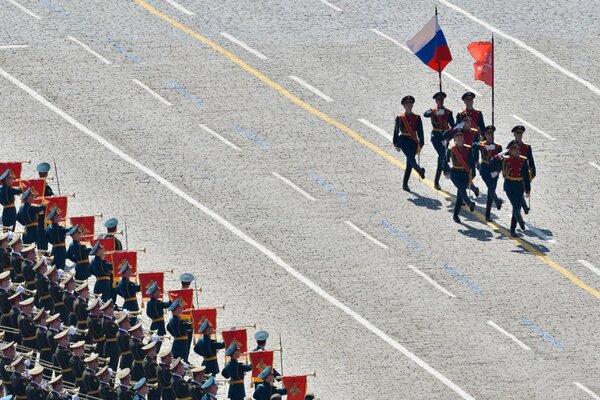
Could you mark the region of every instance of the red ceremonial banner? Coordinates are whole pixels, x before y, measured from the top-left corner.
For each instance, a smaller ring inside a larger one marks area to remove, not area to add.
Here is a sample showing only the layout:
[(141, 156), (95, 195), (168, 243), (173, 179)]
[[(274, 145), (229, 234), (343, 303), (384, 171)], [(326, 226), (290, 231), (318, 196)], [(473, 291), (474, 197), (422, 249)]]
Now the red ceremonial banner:
[(110, 254), (106, 254), (106, 259), (113, 264), (113, 280), (117, 283), (122, 276), (119, 272), (127, 260), (128, 264), (132, 270), (134, 275), (137, 273), (137, 251), (115, 251)]
[(34, 178), (36, 179), (21, 180), (20, 185), (24, 193), (30, 187), (33, 194), (36, 198), (44, 196), (45, 186), (45, 178)]
[(494, 87), (494, 65), (493, 52), (494, 50), (492, 42), (473, 42), (468, 45), (468, 50), (475, 60), (474, 67), (475, 71), (475, 75), (474, 79), (482, 81), (490, 87)]
[(217, 308), (205, 308), (203, 309), (193, 309), (191, 312), (191, 318), (193, 322), (194, 332), (195, 335), (199, 336), (198, 330), (204, 321), (204, 320), (208, 319), (212, 327), (216, 330), (217, 328)]
[(300, 376), (286, 376), (282, 377), (283, 386), (287, 389), (287, 400), (303, 400), (307, 390), (307, 375), (302, 375)]
[(138, 280), (141, 287), (142, 299), (147, 299), (152, 296), (146, 294), (146, 292), (154, 282), (157, 282), (158, 286), (161, 291), (164, 287), (164, 272), (147, 272), (143, 273), (138, 273)]
[(47, 217), (53, 208), (57, 208), (59, 213), (61, 214), (61, 221), (64, 221), (66, 219), (68, 211), (68, 196), (50, 196), (48, 197), (44, 197), (40, 202), (46, 206), (45, 219)]
[(21, 179), (22, 169), (22, 162), (0, 162), (0, 177), (8, 168), (10, 171), (10, 173), (14, 180), (12, 187), (18, 187), (20, 184), (19, 180)]
[(252, 365), (252, 378), (253, 382), (262, 382), (262, 379), (258, 378), (259, 374), (269, 365), (273, 369), (273, 365), (274, 351), (258, 351), (256, 352), (250, 352), (250, 361)]
[[(194, 293), (194, 289), (180, 289), (178, 290), (169, 291), (168, 293), (170, 301), (173, 301), (178, 298), (183, 309), (183, 310), (191, 310), (194, 306), (193, 301)], [(191, 320), (192, 316), (190, 311), (187, 311), (181, 314), (181, 319)]]
[[(91, 239), (90, 242), (91, 247), (92, 247), (97, 243), (95, 242), (100, 242), (101, 246), (104, 247), (106, 252), (114, 252), (115, 250), (115, 242), (114, 238), (105, 238), (103, 239)], [(110, 254), (106, 254), (105, 258), (110, 262), (112, 263), (112, 255)]]
[(225, 348), (228, 348), (231, 344), (235, 342), (243, 355), (245, 353), (248, 351), (247, 344), (247, 333), (246, 329), (238, 329), (240, 330), (223, 331), (222, 336), (225, 344)]
[[(81, 241), (90, 241), (93, 239), (95, 230), (95, 216), (78, 216), (76, 217), (70, 217), (71, 226), (79, 225), (79, 229), (82, 234)], [(47, 207), (47, 215), (52, 209)]]

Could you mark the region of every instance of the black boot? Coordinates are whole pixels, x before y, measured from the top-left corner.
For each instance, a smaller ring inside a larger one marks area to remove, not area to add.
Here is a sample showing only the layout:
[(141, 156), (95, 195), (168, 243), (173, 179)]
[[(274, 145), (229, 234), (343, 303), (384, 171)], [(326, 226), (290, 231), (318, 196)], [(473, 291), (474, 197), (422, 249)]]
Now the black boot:
[(527, 205), (526, 199), (523, 197), (522, 201), (522, 205), (524, 213), (527, 215), (529, 213), (530, 209)]
[(522, 231), (526, 230), (525, 229), (525, 224), (523, 219), (522, 218), (518, 221), (519, 223), (519, 225)]
[(469, 208), (472, 213), (475, 209), (475, 202), (471, 202), (469, 205)]
[(461, 221), (459, 217), (459, 213), (462, 205), (462, 201), (460, 201), (460, 196), (457, 200), (457, 201), (455, 204), (453, 216), (453, 220), (457, 223), (461, 223)]
[(505, 201), (499, 198), (496, 200), (496, 204), (497, 210), (501, 210), (502, 206), (504, 202)]
[(434, 183), (434, 188), (437, 190), (441, 190), (440, 182), (439, 181), (441, 176), (442, 170), (443, 169), (439, 168), (436, 171), (436, 173)]
[(411, 191), (408, 185), (406, 184), (403, 185), (403, 190), (407, 192), (411, 192)]
[(510, 228), (511, 232), (511, 236), (514, 237), (518, 237), (517, 232), (516, 234), (516, 229), (517, 221), (516, 217), (513, 215), (511, 219), (511, 226)]
[(410, 192), (410, 187), (409, 189), (408, 183), (412, 169), (410, 166), (411, 165), (408, 165), (406, 170), (405, 171), (403, 179), (403, 190), (409, 192)]
[(491, 213), (492, 201), (493, 201), (491, 197), (488, 197), (486, 205), (486, 209), (485, 216), (486, 221), (490, 222), (492, 221), (491, 217)]
[(471, 188), (475, 196), (475, 197), (479, 197), (480, 193), (480, 192), (479, 188), (474, 185), (472, 185)]

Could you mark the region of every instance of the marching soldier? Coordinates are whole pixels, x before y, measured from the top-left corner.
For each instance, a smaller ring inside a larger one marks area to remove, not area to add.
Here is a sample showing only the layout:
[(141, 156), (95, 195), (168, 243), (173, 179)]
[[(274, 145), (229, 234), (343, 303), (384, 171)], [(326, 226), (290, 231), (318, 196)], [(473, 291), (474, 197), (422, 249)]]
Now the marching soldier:
[(78, 281), (86, 281), (90, 276), (89, 254), (91, 249), (80, 242), (82, 234), (77, 223), (66, 234), (72, 237), (72, 242), (67, 251), (66, 257), (75, 264), (75, 279)]
[(179, 299), (175, 299), (168, 309), (172, 314), (172, 316), (168, 323), (167, 328), (168, 332), (172, 335), (173, 339), (172, 351), (173, 357), (187, 360), (189, 356), (188, 337), (189, 332), (192, 330), (192, 325), (187, 321), (182, 320), (180, 316), (183, 310), (181, 305)]
[(18, 188), (13, 188), (14, 179), (11, 171), (7, 169), (5, 172), (0, 175), (0, 203), (3, 207), (2, 216), (2, 225), (11, 228), (11, 231), (14, 231), (17, 219), (17, 214), (15, 204), (15, 196), (22, 193), (22, 189)]
[(100, 356), (105, 357), (104, 348), (105, 340), (103, 326), (103, 322), (101, 318), (100, 308), (100, 304), (98, 298), (94, 298), (89, 301), (87, 306), (88, 316), (87, 321), (87, 325), (89, 332), (89, 336), (92, 340), (92, 343), (96, 343), (96, 351)]
[(62, 395), (64, 390), (63, 385), (62, 375), (59, 374), (52, 377), (48, 383), (51, 388), (51, 390), (46, 399), (49, 400), (62, 400), (66, 398)]
[(205, 381), (204, 376), (205, 366), (201, 366), (199, 367), (191, 368), (192, 378), (189, 382), (191, 398), (193, 400), (201, 400), (205, 393), (204, 389), (201, 388)]
[(15, 393), (12, 387), (11, 377), (11, 373), (6, 367), (10, 367), (15, 358), (16, 352), (16, 342), (3, 343), (5, 344), (0, 345), (0, 351), (2, 351), (2, 358), (0, 361), (0, 374), (4, 388), (4, 393), (7, 395), (14, 395)]
[(130, 373), (130, 368), (119, 369), (116, 374), (116, 378), (119, 379), (119, 385), (117, 389), (118, 400), (133, 400), (133, 394), (130, 385), (131, 378)]
[(84, 379), (83, 375), (85, 371), (86, 367), (84, 362), (85, 352), (84, 348), (85, 344), (85, 341), (81, 340), (71, 344), (70, 347), (72, 351), (72, 355), (69, 362), (71, 368), (75, 379), (76, 386), (80, 388), (82, 394), (87, 394), (87, 388), (83, 381)]
[[(50, 169), (50, 163), (44, 162), (39, 164), (36, 168), (38, 172), (39, 178), (45, 179), (46, 181), (43, 197), (54, 196), (53, 190), (47, 182), (48, 173)], [(41, 218), (38, 219), (38, 223), (39, 237), (37, 244), (38, 249), (46, 251), (48, 248), (48, 241), (45, 235), (46, 229), (46, 219), (44, 218), (44, 214), (41, 214)]]
[(88, 328), (88, 313), (87, 309), (89, 298), (89, 292), (88, 283), (86, 279), (81, 285), (76, 288), (77, 296), (75, 300), (73, 305), (76, 318), (77, 322), (77, 329), (80, 330), (76, 340), (83, 340), (87, 342), (85, 343), (91, 344), (91, 341), (88, 336), (82, 333)]
[(73, 274), (65, 273), (63, 277), (62, 282), (64, 286), (63, 298), (63, 302), (66, 310), (65, 314), (61, 314), (61, 321), (66, 325), (73, 326), (77, 326), (77, 317), (75, 313), (75, 301), (77, 298), (76, 293), (75, 295), (76, 282)]
[(50, 266), (45, 274), (49, 282), (49, 288), (50, 300), (53, 306), (53, 312), (58, 314), (60, 318), (64, 317), (66, 322), (68, 322), (68, 313), (65, 305), (63, 300), (64, 292), (63, 288), (62, 288), (59, 283), (60, 278), (57, 267), (53, 265), (54, 266)]
[[(521, 125), (517, 125), (510, 130), (513, 132), (515, 140), (519, 146), (520, 155), (527, 158), (528, 163), (529, 167), (529, 181), (531, 182), (536, 176), (536, 168), (531, 145), (523, 142), (523, 135), (525, 131), (525, 127)], [(522, 200), (522, 204), (525, 214), (529, 214), (529, 208), (524, 198)]]
[(40, 217), (45, 215), (45, 205), (34, 206), (33, 203), (35, 199), (35, 196), (31, 189), (32, 188), (27, 188), (21, 196), (22, 203), (17, 215), (17, 221), (25, 228), (25, 232), (23, 236), (23, 242), (28, 243), (36, 243), (39, 239), (40, 233), (38, 229), (38, 220)]
[(115, 218), (110, 218), (104, 224), (107, 229), (107, 233), (103, 234), (98, 237), (101, 239), (112, 238), (115, 243), (115, 250), (118, 251), (124, 250), (121, 241), (115, 236), (117, 230), (118, 220)]
[[(157, 375), (157, 366), (158, 368), (156, 357), (156, 342), (152, 341), (146, 345), (141, 348), (147, 353), (143, 361), (143, 371), (148, 383), (152, 385), (158, 383)], [(148, 395), (148, 400), (161, 400), (161, 393), (159, 385), (157, 384), (155, 388), (150, 388)]]
[(146, 292), (147, 295), (151, 296), (146, 305), (146, 311), (147, 315), (152, 321), (150, 326), (150, 330), (156, 330), (157, 335), (161, 336), (165, 336), (167, 332), (166, 331), (164, 319), (164, 310), (169, 308), (173, 302), (166, 302), (162, 301), (162, 292), (155, 281)]
[(108, 366), (104, 366), (96, 373), (96, 377), (100, 380), (100, 397), (104, 400), (117, 400), (118, 396), (115, 390), (112, 386), (110, 380), (110, 372)]
[(486, 214), (485, 212), (486, 221), (492, 221), (491, 216), (491, 208), (493, 203), (495, 202), (497, 209), (500, 210), (504, 201), (498, 197), (496, 193), (496, 188), (500, 170), (499, 169), (493, 170), (490, 167), (490, 160), (502, 151), (502, 146), (494, 142), (494, 135), (496, 128), (493, 126), (487, 126), (484, 131), (485, 140), (479, 144), (479, 150), (481, 154), (480, 174), (488, 189), (487, 195)]
[(202, 396), (202, 400), (215, 400), (217, 399), (216, 395), (218, 391), (218, 388), (217, 383), (214, 377), (215, 376), (210, 376), (203, 384), (201, 387), (204, 391), (205, 393), (203, 397)]
[(31, 378), (29, 385), (26, 388), (26, 392), (27, 400), (45, 400), (46, 396), (46, 391), (41, 387), (42, 382), (44, 369), (39, 365), (35, 365), (34, 368), (29, 370), (29, 375)]
[(117, 342), (117, 335), (119, 328), (115, 321), (113, 314), (114, 312), (114, 306), (113, 302), (110, 298), (106, 303), (101, 306), (100, 309), (103, 313), (102, 318), (102, 325), (105, 338), (105, 344), (104, 349), (105, 357), (109, 358), (109, 366), (112, 370), (116, 370), (118, 365), (120, 352), (118, 343)]
[(170, 365), (172, 361), (172, 355), (171, 351), (167, 346), (163, 346), (159, 352), (158, 357), (160, 360), (157, 369), (157, 378), (160, 390), (162, 394), (162, 400), (175, 400), (175, 394), (172, 388), (171, 383), (172, 374), (170, 370)]
[[(6, 327), (10, 327), (10, 311), (12, 307), (12, 301), (9, 300), (11, 293), (9, 290), (11, 285), (10, 278), (10, 271), (5, 271), (0, 273), (0, 306), (2, 314), (0, 318), (0, 324), (3, 328)], [(9, 342), (12, 341), (12, 333), (9, 338), (6, 336), (7, 332), (5, 334), (5, 340)]]
[[(18, 320), (21, 314), (21, 308), (19, 307), (19, 303), (22, 299), (22, 291), (23, 287), (19, 286), (13, 295), (12, 294), (9, 298), (13, 305), (9, 313), (9, 320), (10, 322), (8, 326), (16, 330), (19, 330)], [(15, 333), (11, 332), (6, 332), (5, 339), (15, 341), (18, 345), (22, 344), (22, 336), (20, 332)]]
[(223, 342), (218, 342), (210, 337), (214, 332), (213, 328), (207, 318), (200, 327), (198, 331), (202, 336), (197, 342), (193, 350), (199, 355), (203, 357), (202, 365), (206, 367), (206, 373), (216, 376), (219, 372), (219, 367), (217, 357), (217, 350), (224, 349), (225, 345)]
[(37, 342), (36, 331), (36, 327), (33, 321), (33, 317), (32, 313), (33, 309), (33, 297), (28, 298), (28, 299), (20, 301), (21, 312), (18, 318), (18, 325), (21, 336), (21, 344), (26, 347), (39, 351), (39, 347)]
[(143, 349), (144, 345), (142, 341), (144, 337), (144, 334), (142, 330), (142, 325), (141, 321), (128, 330), (131, 336), (130, 343), (129, 347), (134, 359), (132, 371), (132, 378), (134, 381), (138, 381), (144, 376), (143, 361), (145, 356), (145, 352)]
[(260, 384), (258, 384), (252, 397), (256, 400), (269, 400), (273, 394), (279, 394), (283, 396), (287, 394), (287, 390), (284, 388), (279, 389), (273, 386), (274, 376), (271, 368), (272, 367), (268, 366), (259, 374), (259, 378), (263, 380)]
[(148, 386), (146, 378), (143, 378), (135, 384), (133, 388), (133, 390), (135, 393), (134, 400), (147, 400), (147, 396), (149, 391), (149, 386)]
[(36, 263), (35, 244), (25, 244), (21, 252), (23, 259), (21, 266), (23, 277), (25, 281), (25, 288), (28, 290), (33, 291), (36, 289), (35, 284), (35, 272), (33, 269)]
[(180, 275), (181, 289), (189, 289), (191, 285), (191, 282), (193, 282), (195, 278), (193, 274), (189, 273), (184, 273)]
[(423, 180), (425, 176), (425, 169), (419, 166), (415, 158), (420, 152), (424, 145), (424, 137), (422, 121), (419, 115), (413, 113), (412, 110), (415, 100), (413, 96), (405, 96), (400, 102), (404, 106), (405, 110), (401, 115), (396, 117), (394, 130), (393, 143), (396, 149), (403, 152), (407, 158), (406, 168), (403, 181), (403, 190), (410, 192), (408, 182), (412, 170), (415, 169)]
[(13, 270), (10, 259), (10, 253), (8, 249), (9, 243), (9, 232), (0, 232), (0, 272), (8, 271), (9, 273)]
[(51, 223), (45, 232), (46, 239), (52, 246), (51, 254), (53, 258), (55, 266), (64, 271), (67, 254), (66, 241), (67, 232), (69, 232), (70, 228), (66, 228), (60, 225), (59, 223), (62, 217), (55, 206), (49, 213), (48, 218), (51, 222)]
[(100, 381), (96, 375), (98, 371), (99, 362), (97, 353), (92, 353), (84, 359), (86, 366), (82, 376), (83, 378), (83, 386), (88, 396), (93, 396), (98, 397), (100, 390)]
[(29, 382), (25, 375), (24, 375), (26, 368), (29, 364), (29, 360), (26, 360), (23, 356), (19, 355), (14, 360), (11, 364), (12, 369), (13, 367), (13, 372), (11, 376), (11, 381), (12, 387), (16, 400), (27, 400), (27, 387)]
[(473, 125), (479, 128), (479, 131), (482, 132), (485, 130), (485, 126), (483, 114), (480, 110), (474, 108), (474, 100), (476, 96), (473, 92), (467, 92), (463, 94), (462, 99), (465, 104), (465, 108), (457, 114), (456, 119), (457, 124), (463, 121), (468, 117)]
[(54, 336), (54, 340), (56, 341), (56, 349), (53, 355), (52, 363), (56, 367), (61, 369), (62, 375), (66, 381), (74, 384), (76, 383), (75, 376), (71, 364), (71, 360), (73, 356), (72, 352), (68, 347), (68, 337), (69, 329), (65, 329)]
[(423, 115), (426, 118), (430, 118), (432, 123), (431, 142), (438, 155), (437, 167), (434, 181), (435, 189), (441, 190), (440, 179), (443, 169), (447, 148), (447, 142), (443, 135), (444, 132), (450, 129), (455, 125), (452, 111), (444, 107), (444, 101), (447, 96), (444, 92), (440, 91), (433, 96), (433, 98), (436, 102), (436, 107), (427, 110)]
[(90, 251), (90, 256), (94, 256), (90, 268), (91, 272), (96, 278), (96, 282), (93, 289), (94, 293), (100, 295), (103, 302), (110, 300), (108, 299), (116, 300), (116, 290), (113, 289), (113, 265), (104, 259), (105, 250), (98, 240)]
[[(463, 144), (464, 136), (461, 127), (454, 132), (454, 145), (448, 150), (446, 158), (446, 164), (444, 170), (444, 176), (450, 175), (450, 178), (457, 189), (456, 201), (453, 218), (455, 222), (460, 223), (459, 213), (463, 203), (467, 204), (472, 212), (475, 208), (475, 203), (468, 198), (467, 189), (470, 185), (473, 176), (472, 172), (475, 168), (472, 150), (470, 146)], [(448, 165), (449, 160), (453, 161), (451, 170)]]
[(493, 167), (501, 165), (504, 181), (504, 189), (512, 206), (511, 231), (511, 236), (517, 237), (516, 230), (517, 222), (522, 230), (525, 230), (525, 224), (521, 212), (524, 200), (524, 194), (529, 196), (531, 190), (529, 170), (528, 162), (526, 157), (520, 155), (519, 142), (513, 141), (507, 146), (509, 154), (507, 157), (505, 151), (496, 156), (491, 163)]
[(36, 292), (35, 297), (37, 300), (37, 306), (43, 308), (52, 313), (54, 309), (54, 305), (50, 293), (50, 282), (46, 275), (48, 268), (45, 260), (42, 256), (36, 263), (33, 268), (33, 271), (36, 273), (35, 278), (35, 284)]
[(225, 355), (231, 357), (230, 361), (227, 362), (222, 372), (222, 376), (230, 380), (229, 383), (228, 398), (232, 400), (244, 400), (245, 398), (244, 376), (246, 372), (252, 371), (252, 365), (239, 363), (238, 360), (241, 354), (240, 350), (234, 341), (226, 350)]
[[(119, 272), (122, 276), (117, 285), (117, 294), (124, 299), (123, 305), (123, 309), (133, 312), (139, 312), (139, 307), (137, 299), (137, 293), (140, 292), (140, 285), (137, 285), (129, 280), (133, 272), (126, 260), (124, 264)], [(137, 322), (137, 318), (133, 314), (131, 318), (131, 323), (134, 324)]]
[(133, 363), (134, 358), (130, 349), (130, 339), (131, 337), (129, 333), (130, 321), (127, 314), (123, 313), (121, 316), (116, 319), (116, 322), (119, 327), (117, 334), (117, 341), (119, 348), (121, 354), (120, 359), (119, 367), (122, 369), (127, 368), (131, 370)]
[(14, 234), (13, 239), (9, 241), (9, 245), (12, 250), (10, 255), (10, 259), (13, 270), (11, 274), (11, 279), (16, 283), (20, 283), (24, 282), (24, 278), (22, 272), (22, 263), (24, 259), (22, 255), (23, 243), (20, 234)]
[(55, 337), (60, 332), (61, 322), (58, 314), (53, 314), (46, 319), (47, 324), (46, 340), (50, 349), (49, 363), (53, 363), (53, 354), (55, 353), (57, 345)]
[(176, 358), (171, 364), (170, 369), (172, 373), (171, 385), (175, 394), (176, 400), (184, 400), (190, 398), (190, 391), (189, 384), (184, 380), (185, 370), (185, 366), (180, 358)]
[[(37, 323), (37, 327), (36, 334), (38, 344), (40, 351), (40, 362), (44, 361), (46, 365), (52, 365), (52, 360), (53, 353), (51, 350), (50, 345), (48, 341), (47, 334), (48, 330), (47, 325), (47, 314), (44, 310), (44, 307), (34, 316), (34, 323)], [(46, 378), (50, 378), (52, 374), (49, 368), (44, 368), (44, 375)]]

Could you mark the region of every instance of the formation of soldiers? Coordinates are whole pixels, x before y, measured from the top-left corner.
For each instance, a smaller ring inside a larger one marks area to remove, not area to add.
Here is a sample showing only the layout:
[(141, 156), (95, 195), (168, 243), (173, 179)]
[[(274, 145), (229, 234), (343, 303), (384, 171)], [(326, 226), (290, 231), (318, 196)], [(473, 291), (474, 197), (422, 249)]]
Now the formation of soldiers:
[[(493, 125), (485, 126), (483, 112), (474, 108), (475, 93), (467, 92), (462, 97), (466, 107), (456, 115), (456, 123), (452, 111), (443, 106), (447, 94), (440, 91), (433, 96), (437, 106), (428, 109), (423, 116), (431, 119), (432, 128), (430, 140), (437, 154), (437, 166), (434, 181), (435, 188), (441, 191), (440, 180), (442, 174), (450, 179), (457, 190), (453, 218), (455, 222), (461, 223), (459, 215), (462, 205), (468, 206), (471, 212), (475, 210), (475, 203), (467, 193), (471, 192), (478, 198), (481, 190), (473, 183), (478, 171), (487, 188), (487, 198), (485, 217), (487, 221), (492, 221), (491, 209), (494, 204), (499, 211), (504, 202), (496, 193), (497, 183), (501, 173), (504, 179), (504, 189), (512, 207), (512, 213), (510, 229), (512, 237), (518, 237), (516, 230), (518, 224), (521, 230), (525, 230), (525, 224), (522, 213), (529, 214), (530, 208), (526, 200), (531, 191), (531, 181), (536, 177), (536, 169), (531, 145), (523, 142), (524, 126), (518, 125), (511, 129), (514, 137), (505, 150), (494, 139), (496, 129)], [(408, 184), (412, 170), (416, 171), (421, 179), (425, 179), (425, 169), (419, 165), (417, 158), (425, 144), (423, 124), (421, 117), (413, 112), (414, 96), (406, 96), (400, 101), (405, 111), (396, 118), (393, 139), (394, 147), (406, 155), (407, 165), (403, 181), (403, 190), (410, 192)]]
[[(144, 292), (150, 298), (146, 305), (146, 315), (151, 324), (146, 330), (138, 299), (142, 288), (132, 280), (132, 269), (126, 261), (118, 272), (122, 276), (117, 285), (113, 285), (113, 266), (105, 257), (105, 249), (99, 240), (91, 247), (81, 240), (82, 232), (78, 225), (70, 227), (62, 225), (63, 216), (57, 207), (46, 213), (45, 205), (35, 205), (35, 197), (30, 188), (23, 190), (13, 186), (13, 175), (7, 169), (0, 177), (0, 199), (3, 229), (0, 235), (0, 333), (2, 357), (0, 361), (0, 373), (4, 395), (0, 400), (74, 399), (91, 400), (103, 399), (136, 400), (215, 400), (219, 385), (218, 374), (228, 380), (228, 399), (246, 400), (245, 374), (252, 370), (252, 365), (238, 361), (242, 355), (236, 341), (225, 349), (225, 344), (216, 340), (215, 330), (207, 318), (195, 333), (192, 322), (181, 317), (184, 310), (179, 299), (164, 302), (162, 291), (155, 282)], [(287, 394), (287, 389), (277, 387), (275, 381), (281, 378), (278, 372), (268, 366), (254, 380), (253, 398), (259, 400), (279, 399)], [(107, 232), (98, 236), (102, 239), (112, 239), (116, 250), (124, 249), (121, 241), (116, 237), (118, 220), (110, 217), (105, 223)], [(193, 347), (194, 352), (203, 358), (200, 366), (192, 366), (189, 359), (194, 333), (201, 335)], [(265, 351), (268, 334), (265, 330), (255, 333), (257, 345), (254, 351)], [(192, 274), (186, 273), (180, 276), (182, 288), (187, 288), (194, 279)], [(42, 162), (37, 168), (40, 177), (46, 178), (51, 165)], [(218, 354), (223, 349), (227, 360), (221, 372), (219, 365)], [(44, 195), (52, 196), (52, 188), (46, 183)], [(23, 233), (15, 232), (18, 222), (23, 229)], [(165, 325), (165, 311), (170, 312), (171, 316)], [(22, 200), (17, 212), (16, 204), (17, 195)], [(315, 399), (313, 394), (305, 394), (304, 399)]]

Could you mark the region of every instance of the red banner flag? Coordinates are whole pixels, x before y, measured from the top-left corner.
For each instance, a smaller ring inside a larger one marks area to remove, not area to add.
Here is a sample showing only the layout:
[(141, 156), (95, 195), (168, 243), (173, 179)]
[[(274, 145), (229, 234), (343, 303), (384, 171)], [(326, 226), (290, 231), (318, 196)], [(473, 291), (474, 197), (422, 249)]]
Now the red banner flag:
[(262, 379), (258, 378), (259, 374), (269, 365), (273, 369), (273, 365), (274, 351), (258, 351), (256, 352), (250, 352), (250, 359), (252, 366), (252, 382), (262, 382)]
[(235, 342), (240, 350), (242, 354), (248, 352), (247, 343), (247, 333), (246, 329), (238, 329), (240, 330), (223, 331), (222, 336), (225, 344), (225, 348), (228, 348), (231, 344)]
[[(76, 217), (70, 217), (71, 226), (79, 225), (79, 229), (82, 233), (81, 241), (90, 241), (93, 239), (95, 230), (95, 216), (78, 216)], [(47, 207), (47, 214), (53, 209), (48, 207)]]
[(302, 375), (300, 376), (286, 376), (282, 377), (283, 386), (287, 389), (287, 400), (303, 400), (307, 390), (307, 375)]
[(146, 294), (146, 292), (154, 282), (157, 282), (158, 286), (161, 291), (164, 287), (164, 272), (147, 272), (143, 273), (138, 273), (138, 279), (141, 289), (142, 299), (147, 299), (152, 296)]
[(36, 179), (21, 180), (20, 185), (24, 193), (30, 187), (33, 194), (37, 198), (39, 197), (43, 197), (45, 190), (45, 178), (34, 178)]
[(474, 66), (475, 72), (474, 80), (481, 80), (490, 87), (494, 87), (494, 74), (493, 72), (494, 68), (493, 51), (494, 51), (492, 42), (473, 42), (468, 45), (468, 50), (475, 60)]
[[(95, 242), (100, 242), (101, 246), (104, 247), (106, 252), (114, 252), (115, 250), (115, 242), (114, 238), (105, 238), (103, 239), (91, 239), (90, 242), (91, 247), (92, 247), (97, 243)], [(106, 254), (105, 258), (110, 262), (112, 263), (112, 258), (111, 254)]]
[(204, 308), (202, 309), (193, 309), (191, 312), (191, 318), (193, 322), (194, 332), (195, 335), (199, 335), (198, 330), (204, 321), (204, 320), (208, 320), (215, 331), (217, 328), (217, 308)]
[[(184, 310), (191, 310), (194, 306), (193, 301), (194, 293), (194, 289), (181, 289), (177, 290), (173, 290), (168, 292), (169, 298), (171, 302), (178, 298), (183, 309)], [(189, 320), (192, 316), (190, 311), (187, 311), (181, 314), (181, 318)]]
[(57, 208), (59, 213), (61, 214), (61, 219), (63, 222), (66, 218), (68, 210), (68, 196), (51, 196), (45, 197), (40, 202), (45, 205), (46, 209), (45, 217), (46, 219), (53, 208)]
[(10, 171), (10, 175), (14, 178), (14, 182), (12, 186), (17, 187), (20, 185), (19, 179), (21, 179), (22, 169), (22, 162), (0, 162), (0, 177), (8, 168)]
[(122, 276), (119, 272), (124, 265), (127, 260), (129, 267), (132, 269), (134, 276), (137, 272), (137, 251), (115, 251), (105, 257), (113, 264), (113, 280), (117, 283)]

